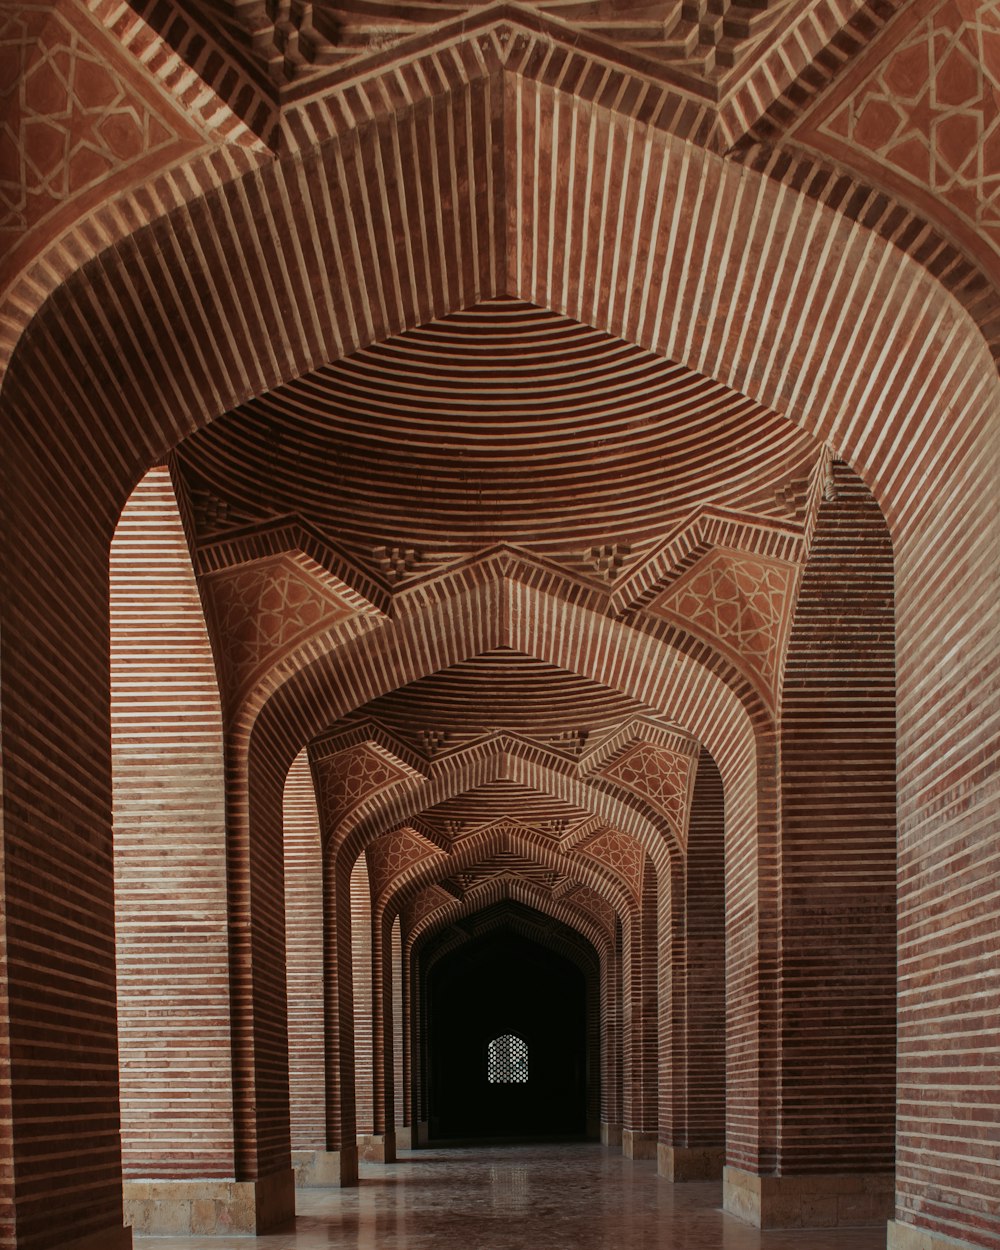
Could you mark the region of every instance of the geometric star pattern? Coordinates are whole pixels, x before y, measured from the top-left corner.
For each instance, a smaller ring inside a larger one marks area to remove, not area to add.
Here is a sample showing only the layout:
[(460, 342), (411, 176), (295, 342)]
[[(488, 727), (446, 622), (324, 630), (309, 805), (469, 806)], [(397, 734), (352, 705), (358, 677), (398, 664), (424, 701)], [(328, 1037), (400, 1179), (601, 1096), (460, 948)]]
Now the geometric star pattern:
[(411, 829), (403, 828), (375, 839), (366, 849), (372, 898), (376, 900), (391, 880), (411, 865), (432, 855), (442, 853), (432, 843)]
[(580, 885), (563, 895), (564, 900), (594, 916), (605, 930), (613, 932), (614, 928), (615, 914), (614, 908), (590, 887)]
[(574, 848), (594, 858), (608, 868), (626, 884), (636, 901), (641, 897), (644, 851), (632, 838), (610, 829), (602, 829)]
[(317, 793), (321, 818), (327, 830), (332, 832), (355, 807), (377, 791), (407, 776), (406, 771), (367, 744), (362, 744), (337, 753), (320, 761), (318, 766), (319, 778)]
[(108, 60), (107, 55), (86, 40), (80, 16), (48, 3), (4, 3), (0, 10), (0, 234), (26, 231), (54, 208), (139, 160), (178, 142), (182, 135), (163, 112), (157, 112)]
[(958, 213), (994, 250), (1000, 252), (1000, 12), (997, 5), (976, 0), (946, 0), (900, 40), (851, 95), (817, 127), (819, 132), (872, 154)]
[(231, 573), (213, 575), (202, 580), (220, 647), (225, 654), (233, 693), (244, 690), (256, 676), (313, 633), (329, 629), (356, 611), (326, 583), (327, 573), (304, 555), (286, 553), (239, 567)]
[(715, 548), (693, 566), (650, 605), (650, 610), (671, 617), (710, 636), (762, 681), (766, 690), (774, 696), (782, 640), (791, 607), (796, 570), (787, 564)]
[(454, 896), (437, 886), (431, 886), (418, 894), (405, 909), (403, 917), (403, 926), (404, 932), (408, 933), (426, 916), (437, 910), (441, 907), (455, 901)]
[(602, 771), (606, 778), (624, 786), (645, 798), (669, 820), (678, 834), (683, 830), (691, 765), (691, 758), (650, 743), (638, 743)]

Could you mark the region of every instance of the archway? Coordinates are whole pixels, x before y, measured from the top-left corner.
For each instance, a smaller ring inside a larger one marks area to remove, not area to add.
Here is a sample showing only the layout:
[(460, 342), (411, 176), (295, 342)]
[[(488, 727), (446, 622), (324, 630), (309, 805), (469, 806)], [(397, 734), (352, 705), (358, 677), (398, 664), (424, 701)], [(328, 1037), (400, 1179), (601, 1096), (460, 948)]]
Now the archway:
[(587, 1052), (587, 997), (593, 997), (596, 961), (585, 965), (502, 924), (436, 958), (433, 936), (420, 945), (416, 963), (422, 977), (427, 1026), (427, 1090), (430, 1140), (501, 1138), (521, 1140), (583, 1136), (586, 1130), (588, 1093), (597, 1079)]

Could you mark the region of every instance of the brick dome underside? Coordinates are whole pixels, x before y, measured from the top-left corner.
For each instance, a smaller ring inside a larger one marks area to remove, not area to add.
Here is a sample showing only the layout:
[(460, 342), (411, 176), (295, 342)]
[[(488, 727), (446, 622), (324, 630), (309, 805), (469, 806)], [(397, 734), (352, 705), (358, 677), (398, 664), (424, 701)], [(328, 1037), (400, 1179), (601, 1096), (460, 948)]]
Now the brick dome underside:
[(712, 506), (790, 521), (788, 498), (814, 469), (818, 444), (782, 417), (709, 379), (596, 330), (518, 300), (490, 300), (328, 365), (225, 416), (181, 445), (180, 458), (203, 533), (217, 534), (228, 527), (295, 512), (374, 571), (393, 549), (430, 565), (504, 542), (571, 563), (591, 558), (593, 548), (616, 543), (623, 560), (634, 557), (701, 507)]
[(543, 741), (560, 750), (575, 749), (593, 733), (609, 729), (630, 718), (650, 714), (650, 710), (632, 698), (508, 649), (499, 649), (410, 684), (369, 703), (358, 715), (374, 719), (418, 748), (432, 737), (439, 748), (458, 745), (481, 735), (504, 731)]

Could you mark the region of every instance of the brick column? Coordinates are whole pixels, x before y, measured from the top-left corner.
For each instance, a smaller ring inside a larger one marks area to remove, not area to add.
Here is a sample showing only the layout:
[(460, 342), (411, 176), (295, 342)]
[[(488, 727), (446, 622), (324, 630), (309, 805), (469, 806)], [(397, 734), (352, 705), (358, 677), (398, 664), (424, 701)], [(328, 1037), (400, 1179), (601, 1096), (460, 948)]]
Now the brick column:
[(203, 1233), (240, 1228), (246, 1206), (235, 1183), (226, 885), (226, 837), (222, 715), (215, 667), (181, 517), (168, 469), (152, 469), (137, 485), (119, 521), (111, 551), (112, 740), (119, 1038), (126, 1218), (141, 1233)]
[(326, 1156), (323, 1162), (322, 1183), (345, 1186), (356, 1185), (358, 1178), (358, 1159), (355, 1081), (355, 1022), (354, 1017), (351, 888), (351, 871), (340, 864), (335, 856), (325, 849), (323, 858), (324, 911), (325, 1054), (326, 1058)]
[(372, 953), (373, 1104), (373, 1130), (377, 1148), (367, 1155), (385, 1163), (395, 1161), (396, 1144), (395, 1121), (395, 1074), (394, 1065), (392, 925), (383, 912), (374, 918)]
[(411, 1064), (409, 1017), (410, 999), (408, 979), (403, 957), (402, 920), (398, 914), (392, 924), (391, 952), (393, 1035), (394, 1109), (394, 1122), (398, 1149), (409, 1149), (413, 1144), (411, 1102), (409, 1083)]
[(624, 960), (625, 980), (623, 1043), (623, 1101), (622, 1148), (625, 1155), (632, 1158), (656, 1158), (657, 1094), (657, 976), (658, 954), (657, 931), (657, 873), (647, 855), (644, 859), (639, 907), (625, 926)]
[(659, 1173), (674, 1181), (721, 1178), (725, 1153), (725, 985), (724, 808), (722, 778), (711, 756), (703, 749), (698, 764), (692, 800), (682, 887), (684, 891), (683, 932), (674, 961), (673, 994), (681, 1003), (682, 1030), (672, 1029), (674, 1083), (668, 1134), (660, 1117)]
[(780, 1094), (775, 1166), (755, 1172), (727, 1170), (726, 1208), (763, 1227), (802, 1227), (880, 1222), (891, 1213), (893, 1185), (895, 1028), (895, 712), (892, 551), (886, 525), (868, 490), (847, 467), (835, 464), (832, 496), (823, 502), (798, 601), (785, 670), (781, 733), (781, 853)]
[(601, 1005), (602, 1052), (601, 1133), (602, 1145), (620, 1146), (622, 1129), (622, 1098), (623, 997), (622, 960), (624, 945), (623, 927), (619, 918), (615, 916), (613, 940), (609, 944), (609, 956), (602, 966)]
[(284, 841), (291, 1137), (292, 1153), (298, 1185), (312, 1186), (322, 1175), (326, 1137), (323, 947), (323, 897), (322, 852), (316, 799), (306, 750), (302, 751), (293, 763), (286, 780), (284, 796)]
[[(75, 484), (58, 471), (75, 453), (9, 432), (0, 461), (0, 733), (3, 747), (0, 802), (0, 867), (3, 893), (0, 981), (0, 1243), (4, 1250), (30, 1245), (35, 1250), (127, 1250), (133, 1235), (123, 1224), (116, 1015), (109, 670), (108, 549), (115, 517), (113, 502), (103, 511), (89, 479)], [(60, 461), (57, 469), (46, 461), (50, 451)]]

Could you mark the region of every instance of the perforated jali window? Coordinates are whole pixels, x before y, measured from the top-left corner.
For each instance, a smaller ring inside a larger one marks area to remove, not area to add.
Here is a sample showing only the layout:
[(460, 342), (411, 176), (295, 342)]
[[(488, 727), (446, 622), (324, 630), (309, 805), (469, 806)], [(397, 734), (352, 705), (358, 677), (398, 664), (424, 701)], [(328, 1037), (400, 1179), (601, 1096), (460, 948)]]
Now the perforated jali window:
[(522, 1039), (514, 1035), (508, 1034), (497, 1038), (489, 1043), (488, 1052), (488, 1081), (492, 1084), (507, 1084), (526, 1083), (528, 1079), (528, 1046)]

